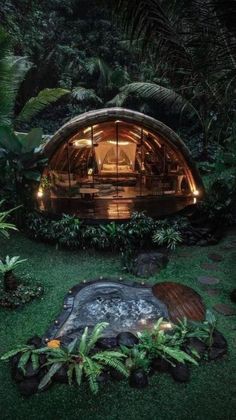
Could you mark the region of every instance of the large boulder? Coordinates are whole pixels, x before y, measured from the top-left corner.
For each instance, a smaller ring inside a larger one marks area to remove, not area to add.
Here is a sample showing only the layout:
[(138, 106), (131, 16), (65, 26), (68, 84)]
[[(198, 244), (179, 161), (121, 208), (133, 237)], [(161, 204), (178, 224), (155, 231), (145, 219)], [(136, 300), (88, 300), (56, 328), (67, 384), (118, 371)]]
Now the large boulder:
[(188, 365), (180, 362), (177, 362), (175, 366), (171, 366), (170, 371), (170, 372), (172, 376), (175, 381), (184, 383), (185, 382), (189, 382), (190, 378), (190, 370)]
[(129, 348), (131, 348), (135, 345), (138, 344), (139, 340), (135, 335), (129, 332), (122, 332), (117, 335), (117, 344), (120, 346), (125, 346)]
[(131, 387), (140, 389), (144, 388), (148, 386), (148, 377), (146, 373), (142, 370), (140, 369), (136, 369), (131, 372), (129, 380), (129, 384)]
[(169, 260), (167, 256), (165, 254), (157, 252), (148, 252), (146, 253), (141, 253), (136, 256), (134, 260), (132, 265), (133, 267), (132, 271), (135, 276), (142, 277), (149, 277), (160, 272), (161, 270), (167, 266)]

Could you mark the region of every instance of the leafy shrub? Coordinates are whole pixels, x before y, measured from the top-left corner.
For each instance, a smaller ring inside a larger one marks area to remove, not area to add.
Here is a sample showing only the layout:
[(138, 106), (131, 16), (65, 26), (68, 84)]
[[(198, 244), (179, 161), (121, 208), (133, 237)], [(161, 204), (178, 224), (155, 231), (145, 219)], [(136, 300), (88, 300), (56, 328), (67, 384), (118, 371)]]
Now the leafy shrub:
[(11, 291), (11, 293), (5, 291), (1, 285), (0, 286), (0, 306), (8, 308), (12, 308), (12, 309), (20, 307), (28, 303), (32, 300), (36, 298), (39, 298), (43, 293), (43, 287), (38, 285), (19, 284), (16, 290)]
[(172, 250), (176, 249), (176, 245), (182, 242), (182, 237), (179, 231), (178, 231), (173, 227), (170, 227), (166, 228), (162, 228), (156, 231), (153, 236), (153, 242), (158, 244), (159, 245), (165, 245)]
[(206, 198), (201, 207), (202, 213), (212, 222), (216, 224), (227, 225), (232, 224), (234, 219), (235, 208), (236, 198), (236, 173), (231, 171), (230, 172), (226, 171), (212, 180), (209, 185), (208, 192)]

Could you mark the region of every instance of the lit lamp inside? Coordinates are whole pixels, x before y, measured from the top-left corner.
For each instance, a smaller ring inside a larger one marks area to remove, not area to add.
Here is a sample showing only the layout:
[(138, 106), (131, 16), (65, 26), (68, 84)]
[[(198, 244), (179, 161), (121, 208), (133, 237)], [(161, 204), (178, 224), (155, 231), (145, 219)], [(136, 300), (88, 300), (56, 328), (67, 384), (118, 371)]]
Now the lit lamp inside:
[(43, 196), (43, 190), (41, 187), (38, 189), (37, 196), (38, 198), (42, 198)]
[(193, 190), (193, 194), (195, 197), (199, 196), (199, 190)]
[(171, 322), (162, 322), (160, 328), (160, 329), (165, 331), (166, 330), (171, 330), (173, 327)]

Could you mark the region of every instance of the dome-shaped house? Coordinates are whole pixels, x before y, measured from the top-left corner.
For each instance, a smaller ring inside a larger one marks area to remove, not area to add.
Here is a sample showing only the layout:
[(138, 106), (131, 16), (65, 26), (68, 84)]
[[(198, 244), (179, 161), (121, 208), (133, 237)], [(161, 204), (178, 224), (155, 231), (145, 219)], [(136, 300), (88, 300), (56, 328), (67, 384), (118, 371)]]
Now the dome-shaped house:
[(145, 211), (149, 216), (158, 217), (176, 212), (187, 206), (195, 203), (204, 195), (204, 188), (198, 172), (187, 148), (175, 132), (162, 123), (141, 113), (121, 108), (110, 108), (89, 112), (74, 118), (67, 123), (53, 135), (44, 148), (44, 153), (48, 158), (48, 164), (42, 175), (40, 186), (37, 195), (37, 205), (40, 210), (58, 214), (73, 214), (85, 219), (128, 219), (133, 211)]

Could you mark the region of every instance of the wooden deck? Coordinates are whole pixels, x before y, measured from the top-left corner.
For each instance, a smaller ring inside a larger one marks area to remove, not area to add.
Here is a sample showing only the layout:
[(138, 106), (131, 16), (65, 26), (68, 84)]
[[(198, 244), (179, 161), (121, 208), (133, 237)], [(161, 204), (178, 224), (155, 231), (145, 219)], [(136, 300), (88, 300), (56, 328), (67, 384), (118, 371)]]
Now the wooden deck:
[(205, 318), (205, 307), (199, 294), (191, 288), (184, 285), (172, 282), (164, 282), (162, 283), (158, 283), (153, 286), (153, 294), (167, 305), (168, 310), (170, 317), (173, 322), (178, 322), (178, 319), (183, 319), (185, 316), (188, 320), (199, 321), (203, 321)]
[(147, 197), (125, 198), (118, 198), (108, 199), (100, 198), (90, 199), (72, 198), (68, 197), (52, 198), (46, 202), (39, 200), (38, 205), (38, 209), (53, 214), (64, 214), (74, 215), (82, 219), (97, 220), (126, 220), (130, 218), (133, 212), (138, 211), (138, 212), (145, 211), (148, 216), (155, 217), (159, 217), (178, 212), (189, 205), (193, 204), (193, 197), (189, 196), (145, 196)]

